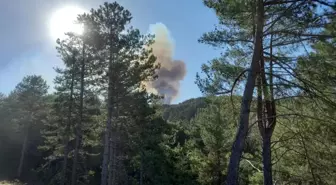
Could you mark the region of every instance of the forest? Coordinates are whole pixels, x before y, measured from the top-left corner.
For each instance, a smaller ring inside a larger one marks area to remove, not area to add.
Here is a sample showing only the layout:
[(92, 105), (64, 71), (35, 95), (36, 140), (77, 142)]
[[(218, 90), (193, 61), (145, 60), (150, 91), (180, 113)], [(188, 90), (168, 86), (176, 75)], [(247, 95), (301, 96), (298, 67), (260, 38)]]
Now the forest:
[[(200, 35), (199, 42), (222, 51), (221, 56), (205, 61), (195, 78), (195, 82), (204, 96), (175, 104), (167, 104), (166, 91), (154, 92), (150, 88), (165, 74), (158, 72), (161, 66), (153, 52), (152, 46), (155, 42), (155, 35), (144, 34), (132, 26), (132, 13), (116, 2), (105, 3), (87, 13), (79, 15), (76, 22), (84, 26), (84, 32), (80, 34), (69, 32), (64, 39), (58, 39), (55, 44), (58, 56), (64, 65), (54, 69), (57, 73), (53, 83), (55, 87), (49, 87), (45, 79), (38, 75), (25, 76), (9, 94), (0, 94), (0, 183), (6, 184), (49, 185), (228, 185), (336, 185), (336, 60), (336, 1), (328, 0), (203, 0), (204, 5), (216, 14), (219, 23), (211, 31)], [(55, 88), (50, 94), (50, 88)]]

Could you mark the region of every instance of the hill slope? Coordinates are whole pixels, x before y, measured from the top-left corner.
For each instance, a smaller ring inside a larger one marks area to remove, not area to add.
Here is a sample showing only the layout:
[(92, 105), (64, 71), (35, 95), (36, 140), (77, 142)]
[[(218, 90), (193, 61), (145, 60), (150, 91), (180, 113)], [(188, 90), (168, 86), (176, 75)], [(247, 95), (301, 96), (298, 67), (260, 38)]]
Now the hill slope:
[(174, 122), (177, 121), (188, 121), (192, 119), (196, 115), (197, 111), (199, 108), (203, 108), (207, 106), (206, 98), (202, 97), (198, 97), (200, 98), (194, 98), (190, 99), (178, 104), (164, 105), (163, 114), (163, 119), (166, 120)]

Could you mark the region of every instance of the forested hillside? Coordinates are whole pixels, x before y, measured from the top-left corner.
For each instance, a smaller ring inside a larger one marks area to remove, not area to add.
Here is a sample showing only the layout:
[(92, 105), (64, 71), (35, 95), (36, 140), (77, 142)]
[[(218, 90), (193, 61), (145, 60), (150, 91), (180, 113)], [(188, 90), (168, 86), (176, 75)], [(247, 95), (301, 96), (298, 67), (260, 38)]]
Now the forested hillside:
[(194, 118), (199, 108), (205, 108), (207, 105), (207, 101), (202, 97), (198, 98), (193, 98), (185, 101), (178, 104), (173, 104), (169, 105), (165, 104), (163, 106), (163, 111), (162, 115), (163, 119), (169, 121), (173, 122), (180, 121), (189, 121), (193, 118)]
[[(39, 75), (29, 75), (23, 78), (9, 94), (0, 94), (0, 181), (8, 182), (18, 180), (29, 185), (181, 185), (287, 185), (336, 185), (336, 80), (335, 34), (336, 30), (336, 2), (317, 0), (277, 1), (273, 0), (204, 0), (204, 5), (216, 13), (219, 22), (216, 28), (200, 37), (199, 42), (222, 50), (221, 56), (203, 64), (200, 73), (196, 74), (196, 83), (204, 96), (187, 100), (177, 104), (168, 104), (178, 93), (175, 88), (176, 81), (186, 74), (183, 63), (163, 67), (153, 49), (155, 43), (160, 41), (155, 35), (143, 34), (131, 25), (132, 13), (116, 2), (107, 3), (78, 16), (77, 24), (83, 25), (83, 33), (70, 32), (56, 42), (56, 49), (63, 66), (55, 68), (57, 75), (54, 80), (52, 93), (45, 79)], [(168, 75), (169, 70), (176, 71)]]

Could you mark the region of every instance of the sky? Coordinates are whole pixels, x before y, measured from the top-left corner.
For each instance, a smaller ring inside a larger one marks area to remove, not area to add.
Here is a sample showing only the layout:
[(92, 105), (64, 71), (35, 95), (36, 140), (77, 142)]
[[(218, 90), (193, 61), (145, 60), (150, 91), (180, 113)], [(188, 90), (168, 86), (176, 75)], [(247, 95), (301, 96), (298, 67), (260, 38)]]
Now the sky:
[[(7, 94), (15, 88), (16, 84), (20, 82), (24, 76), (33, 74), (40, 75), (46, 80), (51, 87), (53, 86), (52, 82), (55, 75), (53, 67), (60, 66), (62, 63), (58, 57), (55, 49), (55, 40), (51, 37), (49, 24), (52, 13), (66, 6), (77, 6), (86, 10), (92, 8), (96, 8), (104, 2), (100, 0), (0, 0), (0, 26), (1, 30), (0, 39), (0, 92)], [(178, 98), (172, 102), (177, 103), (192, 98), (198, 97), (202, 95), (195, 83), (196, 72), (200, 72), (200, 65), (220, 55), (220, 51), (206, 45), (197, 42), (203, 33), (213, 30), (217, 20), (214, 12), (203, 5), (202, 0), (119, 0), (118, 2), (126, 8), (131, 11), (133, 16), (132, 25), (143, 33), (147, 32), (151, 24), (163, 23), (169, 30), (175, 44), (174, 59), (179, 60), (183, 60), (186, 64), (187, 73), (185, 78), (181, 83), (180, 92)]]

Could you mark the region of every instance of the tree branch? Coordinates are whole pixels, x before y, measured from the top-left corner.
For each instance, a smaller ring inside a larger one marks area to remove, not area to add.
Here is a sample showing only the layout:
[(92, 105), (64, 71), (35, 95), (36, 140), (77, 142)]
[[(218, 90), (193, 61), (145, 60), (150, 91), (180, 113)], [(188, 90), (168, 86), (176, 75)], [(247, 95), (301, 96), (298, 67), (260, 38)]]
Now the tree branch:
[(327, 6), (331, 8), (336, 8), (336, 6), (334, 5), (332, 5), (324, 1), (318, 0), (313, 0), (311, 1), (316, 2), (325, 6)]
[(281, 0), (283, 1), (279, 0), (272, 0), (274, 1), (270, 1), (264, 2), (264, 6), (274, 5), (285, 4), (298, 2), (300, 0)]
[(279, 162), (282, 157), (288, 152), (292, 150), (293, 149), (288, 148), (290, 149), (288, 149), (279, 156), (281, 157), (277, 158), (277, 159), (273, 164), (272, 162), (272, 166), (276, 164), (278, 162)]
[(246, 72), (250, 69), (246, 69), (244, 70), (238, 75), (233, 84), (230, 90), (229, 90), (222, 92), (214, 93), (217, 95), (221, 95), (229, 93), (231, 93), (231, 97), (232, 95), (232, 93), (237, 83), (243, 74), (245, 74), (245, 72)]
[(265, 36), (275, 34), (283, 34), (292, 35), (300, 37), (307, 37), (324, 38), (331, 38), (335, 37), (334, 35), (322, 34), (307, 33), (303, 33), (294, 31), (282, 30), (278, 30), (274, 31), (271, 31), (267, 33), (266, 31), (264, 34)]
[(256, 169), (259, 173), (260, 172), (262, 171), (259, 169), (255, 166), (254, 166), (252, 162), (246, 159), (243, 160), (246, 160), (252, 167), (252, 168)]

